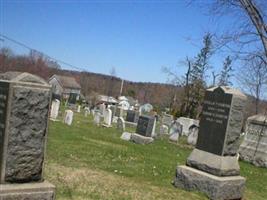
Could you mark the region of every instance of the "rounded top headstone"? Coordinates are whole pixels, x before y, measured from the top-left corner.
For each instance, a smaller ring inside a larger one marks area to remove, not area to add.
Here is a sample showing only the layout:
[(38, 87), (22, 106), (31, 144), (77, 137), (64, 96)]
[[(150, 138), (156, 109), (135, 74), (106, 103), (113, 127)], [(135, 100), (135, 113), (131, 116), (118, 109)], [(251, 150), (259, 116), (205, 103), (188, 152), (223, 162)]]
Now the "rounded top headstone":
[(1, 73), (0, 76), (0, 80), (4, 80), (10, 82), (19, 82), (28, 83), (37, 84), (45, 86), (49, 86), (49, 85), (45, 80), (38, 76), (25, 72), (9, 71), (10, 72)]

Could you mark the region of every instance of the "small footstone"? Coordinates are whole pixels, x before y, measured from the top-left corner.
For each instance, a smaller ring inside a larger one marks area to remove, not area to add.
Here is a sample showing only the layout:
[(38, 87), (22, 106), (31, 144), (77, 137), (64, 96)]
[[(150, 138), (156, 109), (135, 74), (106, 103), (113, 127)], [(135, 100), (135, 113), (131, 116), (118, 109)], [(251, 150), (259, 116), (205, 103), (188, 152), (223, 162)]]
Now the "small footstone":
[(131, 141), (135, 142), (133, 143), (142, 144), (148, 144), (153, 142), (155, 140), (151, 137), (146, 137), (135, 133), (131, 135)]
[(132, 138), (131, 137), (132, 134), (128, 132), (124, 132), (121, 136), (120, 138), (123, 140), (128, 141)]

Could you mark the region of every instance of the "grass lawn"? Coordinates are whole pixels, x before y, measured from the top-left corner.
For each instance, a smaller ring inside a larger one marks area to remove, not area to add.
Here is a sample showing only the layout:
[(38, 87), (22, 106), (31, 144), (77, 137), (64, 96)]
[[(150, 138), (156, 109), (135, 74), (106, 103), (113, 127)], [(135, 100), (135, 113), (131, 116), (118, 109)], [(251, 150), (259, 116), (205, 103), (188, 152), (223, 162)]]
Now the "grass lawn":
[[(50, 121), (45, 168), (45, 178), (57, 186), (57, 200), (108, 199), (120, 200), (125, 199), (157, 199), (196, 200), (207, 199), (206, 196), (197, 192), (189, 192), (179, 189), (173, 187), (171, 183), (174, 177), (176, 166), (184, 163), (192, 148), (185, 143), (185, 139), (180, 140), (178, 145), (174, 144), (168, 142), (167, 138), (162, 138), (149, 145), (139, 145), (124, 141), (119, 138), (121, 134), (114, 128), (108, 128), (98, 127), (93, 124), (91, 117), (86, 118), (81, 114), (75, 113), (72, 126), (68, 126), (60, 122), (54, 122)], [(247, 163), (240, 162), (242, 176), (247, 178), (245, 197), (244, 199), (259, 200), (267, 200), (267, 169), (257, 168)]]

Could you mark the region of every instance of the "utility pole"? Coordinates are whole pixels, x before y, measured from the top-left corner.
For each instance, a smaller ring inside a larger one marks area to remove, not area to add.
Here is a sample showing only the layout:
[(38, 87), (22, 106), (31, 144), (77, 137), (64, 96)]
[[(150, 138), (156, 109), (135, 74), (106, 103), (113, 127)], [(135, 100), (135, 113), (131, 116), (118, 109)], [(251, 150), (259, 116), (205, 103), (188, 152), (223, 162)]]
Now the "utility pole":
[(120, 91), (120, 96), (122, 96), (123, 87), (124, 83), (124, 80), (122, 78)]

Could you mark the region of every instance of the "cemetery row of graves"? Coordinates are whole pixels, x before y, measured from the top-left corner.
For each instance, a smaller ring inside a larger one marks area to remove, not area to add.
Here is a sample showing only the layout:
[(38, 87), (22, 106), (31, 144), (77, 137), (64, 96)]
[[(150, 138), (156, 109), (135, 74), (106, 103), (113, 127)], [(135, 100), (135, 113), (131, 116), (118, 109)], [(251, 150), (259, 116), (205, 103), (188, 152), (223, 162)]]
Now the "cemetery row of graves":
[(0, 76), (0, 97), (2, 101), (0, 114), (1, 132), (1, 181), (0, 194), (1, 200), (22, 199), (42, 199), (46, 200), (59, 199), (205, 199), (265, 199), (267, 194), (267, 124), (265, 115), (250, 116), (247, 120), (244, 133), (241, 133), (243, 122), (243, 112), (246, 96), (239, 91), (229, 87), (219, 87), (211, 88), (206, 91), (201, 118), (200, 120), (183, 117), (176, 119), (167, 113), (155, 114), (152, 106), (138, 106), (125, 109), (123, 106), (105, 103), (92, 106), (73, 104), (62, 104), (59, 99), (51, 99), (51, 87), (47, 82), (36, 76), (26, 73), (5, 73)]

